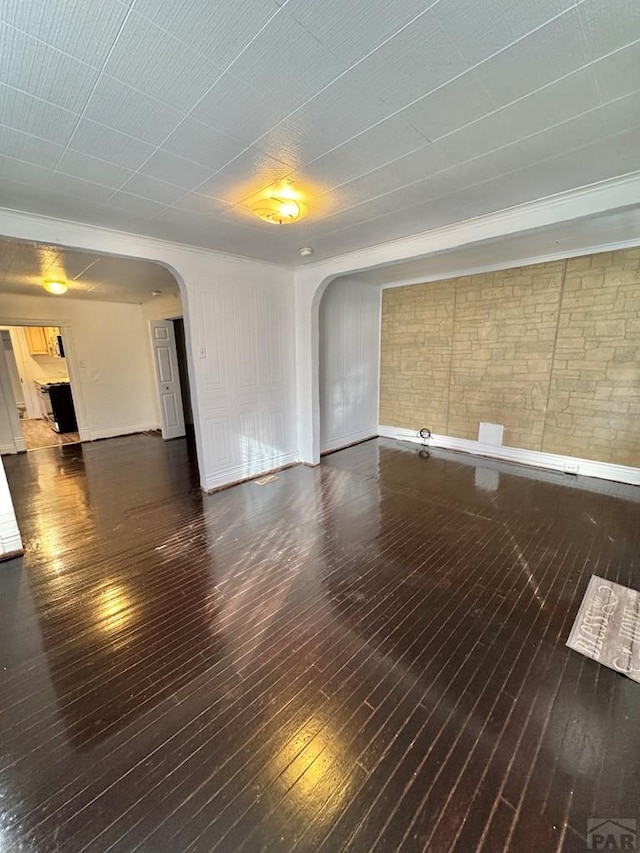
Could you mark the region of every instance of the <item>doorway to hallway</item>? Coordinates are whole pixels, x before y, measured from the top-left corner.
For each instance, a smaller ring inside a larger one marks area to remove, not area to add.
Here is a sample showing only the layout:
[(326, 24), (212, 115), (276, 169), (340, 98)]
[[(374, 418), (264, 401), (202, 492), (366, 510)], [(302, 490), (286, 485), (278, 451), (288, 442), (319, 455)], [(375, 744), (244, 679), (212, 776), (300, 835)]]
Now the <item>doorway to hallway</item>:
[(2, 341), (2, 374), (7, 414), (13, 426), (12, 430), (17, 444), (21, 441), (27, 451), (76, 443), (80, 441), (64, 341), (64, 330), (58, 326), (0, 326), (0, 334)]

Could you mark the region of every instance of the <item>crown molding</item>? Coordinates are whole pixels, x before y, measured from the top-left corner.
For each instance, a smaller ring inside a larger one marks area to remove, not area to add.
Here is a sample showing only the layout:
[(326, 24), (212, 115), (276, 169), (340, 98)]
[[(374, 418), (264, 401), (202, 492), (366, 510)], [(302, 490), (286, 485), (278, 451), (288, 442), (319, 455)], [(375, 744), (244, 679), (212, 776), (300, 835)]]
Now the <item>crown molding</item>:
[(230, 261), (245, 264), (253, 264), (258, 267), (266, 265), (291, 272), (292, 267), (285, 265), (186, 243), (175, 242), (133, 232), (121, 231), (107, 226), (90, 224), (7, 208), (0, 207), (0, 236), (26, 242), (47, 243), (68, 248), (159, 262), (178, 256), (199, 256), (205, 258)]
[(286, 265), (185, 243), (180, 243), (97, 225), (71, 221), (8, 208), (0, 208), (0, 235), (12, 239), (53, 244), (75, 249), (169, 263), (177, 257), (197, 256), (213, 260), (223, 260), (261, 267), (265, 265), (295, 274), (302, 279), (335, 276), (391, 265), (399, 261), (413, 259), (483, 241), (589, 216), (637, 204), (640, 197), (640, 171), (624, 176), (553, 195), (484, 215), (306, 264)]
[[(628, 175), (542, 198), (492, 213), (462, 221), (396, 240), (375, 245), (296, 267), (296, 274), (306, 280), (310, 277), (323, 279), (329, 276), (358, 273), (372, 268), (389, 266), (400, 261), (413, 259), (475, 243), (519, 233), (550, 225), (591, 216), (638, 204), (640, 197), (640, 171)], [(564, 258), (568, 254), (559, 252)]]

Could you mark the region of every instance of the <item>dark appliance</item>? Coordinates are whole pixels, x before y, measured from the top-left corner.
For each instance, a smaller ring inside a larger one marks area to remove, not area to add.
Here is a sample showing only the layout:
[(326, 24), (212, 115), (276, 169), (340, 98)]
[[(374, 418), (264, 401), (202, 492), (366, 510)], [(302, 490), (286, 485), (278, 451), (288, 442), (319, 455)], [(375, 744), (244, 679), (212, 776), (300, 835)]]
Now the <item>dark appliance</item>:
[(50, 423), (53, 430), (59, 433), (77, 432), (77, 424), (70, 383), (66, 382), (52, 382), (40, 385), (40, 392), (43, 398), (47, 419)]
[(61, 334), (56, 334), (53, 339), (53, 354), (57, 357), (61, 358), (65, 358), (64, 346), (63, 339)]

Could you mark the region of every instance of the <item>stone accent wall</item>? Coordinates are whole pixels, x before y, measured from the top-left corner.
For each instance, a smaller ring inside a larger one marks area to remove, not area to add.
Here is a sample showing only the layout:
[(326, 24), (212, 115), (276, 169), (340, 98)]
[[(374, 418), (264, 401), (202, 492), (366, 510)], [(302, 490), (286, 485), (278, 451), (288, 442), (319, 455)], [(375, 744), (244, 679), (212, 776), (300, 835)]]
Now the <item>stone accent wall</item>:
[(547, 418), (542, 449), (548, 452), (566, 454), (640, 467), (640, 248), (573, 259), (567, 261), (551, 380)]
[(475, 440), (481, 420), (505, 425), (504, 445), (640, 467), (640, 248), (625, 250), (418, 285), (383, 290), (382, 307), (380, 423), (414, 430), (426, 425), (438, 433)]
[(433, 432), (447, 433), (455, 291), (447, 281), (383, 291), (382, 316), (380, 395), (380, 423), (424, 427), (425, 408), (427, 404)]

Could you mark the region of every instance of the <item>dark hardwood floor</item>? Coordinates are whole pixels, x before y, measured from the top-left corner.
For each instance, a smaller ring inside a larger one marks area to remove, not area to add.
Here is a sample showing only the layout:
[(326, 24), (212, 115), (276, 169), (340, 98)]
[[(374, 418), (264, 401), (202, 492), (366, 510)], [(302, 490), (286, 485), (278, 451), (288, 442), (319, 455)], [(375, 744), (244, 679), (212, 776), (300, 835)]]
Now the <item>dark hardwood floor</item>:
[(640, 585), (640, 490), (437, 453), (422, 459), (416, 447), (378, 439), (326, 457), (320, 467), (287, 469), (266, 487), (248, 483), (211, 496), (201, 495), (189, 444), (141, 435), (90, 444), (65, 446), (4, 459), (25, 543), (26, 557), (0, 565), (0, 849), (5, 853), (153, 853), (287, 851), (585, 851), (587, 818), (640, 818), (640, 686), (564, 647), (588, 578), (594, 573), (636, 588)]

